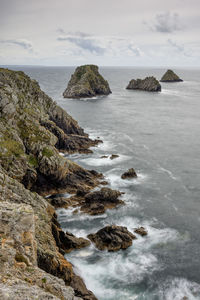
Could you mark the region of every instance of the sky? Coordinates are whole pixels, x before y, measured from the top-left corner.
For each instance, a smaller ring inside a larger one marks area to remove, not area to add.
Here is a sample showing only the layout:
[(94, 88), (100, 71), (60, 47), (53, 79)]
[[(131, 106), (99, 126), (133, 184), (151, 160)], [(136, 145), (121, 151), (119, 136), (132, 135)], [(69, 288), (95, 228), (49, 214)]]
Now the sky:
[(34, 65), (57, 66), (74, 66), (91, 63), (103, 66), (159, 66), (200, 67), (200, 0), (92, 0), (0, 0), (0, 65)]

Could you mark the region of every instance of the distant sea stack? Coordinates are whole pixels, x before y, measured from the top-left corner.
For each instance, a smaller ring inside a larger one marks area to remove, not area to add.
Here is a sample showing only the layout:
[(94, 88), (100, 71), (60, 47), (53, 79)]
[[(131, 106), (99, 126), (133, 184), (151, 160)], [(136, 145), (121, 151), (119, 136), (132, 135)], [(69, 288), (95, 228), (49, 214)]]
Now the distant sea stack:
[(126, 89), (141, 90), (145, 91), (156, 92), (161, 91), (161, 86), (159, 82), (156, 78), (152, 76), (153, 77), (146, 77), (146, 78), (142, 80), (143, 79), (136, 79), (138, 80), (133, 79), (131, 80), (126, 88)]
[(166, 71), (166, 72), (161, 79), (160, 82), (182, 82), (183, 80), (178, 77), (173, 71), (169, 69), (169, 70)]
[(108, 83), (102, 76), (99, 72), (98, 70), (98, 66), (94, 65), (85, 65), (77, 67), (68, 84), (67, 88), (64, 92), (63, 94), (64, 98), (76, 98), (89, 97), (93, 97), (97, 95), (107, 95), (111, 93), (111, 91)]

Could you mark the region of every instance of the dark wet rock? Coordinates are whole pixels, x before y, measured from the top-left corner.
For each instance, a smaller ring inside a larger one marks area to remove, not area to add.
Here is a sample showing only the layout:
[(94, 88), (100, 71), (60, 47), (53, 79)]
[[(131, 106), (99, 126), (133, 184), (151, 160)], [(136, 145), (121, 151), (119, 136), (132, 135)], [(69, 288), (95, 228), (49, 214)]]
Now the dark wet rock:
[(111, 160), (115, 159), (119, 157), (120, 156), (116, 154), (112, 154), (110, 157)]
[(160, 81), (161, 82), (182, 82), (183, 80), (179, 78), (179, 76), (175, 74), (172, 70), (167, 70), (166, 72), (162, 77)]
[(146, 236), (148, 234), (147, 230), (143, 227), (138, 227), (140, 228), (137, 228), (133, 231), (136, 233), (142, 236)]
[(126, 227), (111, 225), (113, 226), (109, 225), (99, 230), (97, 233), (93, 234), (89, 234), (88, 237), (95, 245), (99, 250), (117, 251), (121, 249), (126, 249), (130, 246), (132, 245), (132, 240), (136, 238), (135, 235), (128, 231)]
[(56, 226), (58, 225), (54, 223), (52, 223), (52, 232), (54, 237), (56, 241), (56, 243), (61, 253), (70, 252), (73, 250), (78, 249), (89, 246), (90, 245), (90, 241), (86, 239), (82, 238), (78, 238), (76, 237), (71, 233), (62, 231), (60, 227)]
[(85, 196), (89, 191), (89, 189), (83, 187), (79, 187), (76, 194), (78, 196)]
[(125, 179), (133, 178), (137, 177), (137, 175), (134, 169), (132, 168), (131, 168), (120, 176), (122, 177), (120, 178)]
[(133, 79), (131, 80), (126, 88), (127, 89), (139, 90), (155, 92), (161, 91), (161, 86), (159, 82), (156, 78), (152, 76), (153, 77), (146, 77), (146, 78), (142, 80), (143, 79), (136, 79), (138, 80)]
[(107, 95), (111, 93), (111, 91), (108, 83), (100, 74), (98, 70), (98, 67), (94, 65), (82, 65), (84, 66), (77, 67), (68, 84), (67, 88), (64, 92), (63, 94), (64, 98), (76, 98), (89, 97), (93, 97), (97, 95)]
[(104, 156), (99, 157), (103, 159), (104, 158), (108, 158), (108, 156), (106, 155), (102, 155)]
[(104, 188), (100, 189), (102, 190), (91, 192), (85, 195), (84, 200), (84, 202), (81, 207), (81, 210), (92, 215), (101, 214), (105, 212), (107, 208), (113, 208), (119, 205), (120, 204), (124, 203), (123, 201), (118, 199), (119, 197), (122, 193), (119, 191), (104, 187)]
[(65, 207), (63, 206), (67, 205), (68, 201), (67, 203), (67, 198), (61, 197), (57, 197), (50, 199), (51, 206), (52, 205), (57, 208), (60, 207)]

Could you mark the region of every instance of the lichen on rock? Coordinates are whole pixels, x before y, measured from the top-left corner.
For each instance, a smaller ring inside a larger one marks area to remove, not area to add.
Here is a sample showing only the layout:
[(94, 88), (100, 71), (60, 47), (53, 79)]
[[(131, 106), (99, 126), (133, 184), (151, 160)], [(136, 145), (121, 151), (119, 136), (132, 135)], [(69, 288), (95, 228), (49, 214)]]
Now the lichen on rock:
[(85, 65), (77, 67), (73, 75), (72, 75), (67, 87), (63, 94), (64, 98), (76, 98), (89, 97), (93, 97), (97, 95), (107, 95), (111, 93), (111, 91), (108, 82), (104, 79), (100, 73), (99, 74), (98, 67), (95, 65)]

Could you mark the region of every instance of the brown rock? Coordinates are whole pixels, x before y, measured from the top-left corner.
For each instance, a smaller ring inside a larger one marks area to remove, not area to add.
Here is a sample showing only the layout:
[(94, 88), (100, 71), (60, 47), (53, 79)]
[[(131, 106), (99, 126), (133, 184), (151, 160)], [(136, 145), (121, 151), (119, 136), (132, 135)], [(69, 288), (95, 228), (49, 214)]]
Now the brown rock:
[(138, 227), (140, 228), (137, 228), (133, 231), (136, 233), (142, 236), (146, 236), (148, 234), (147, 230), (143, 227)]
[(113, 154), (110, 156), (111, 161), (112, 160), (119, 157), (119, 155)]
[(129, 170), (122, 174), (121, 178), (124, 179), (137, 177), (137, 175), (134, 169), (132, 168), (129, 169)]
[(95, 243), (96, 247), (100, 250), (117, 251), (121, 249), (125, 249), (132, 245), (132, 240), (136, 238), (132, 233), (128, 231), (126, 227), (112, 225), (112, 226), (109, 225), (99, 230), (97, 233), (93, 234), (89, 234), (88, 237), (93, 243)]

